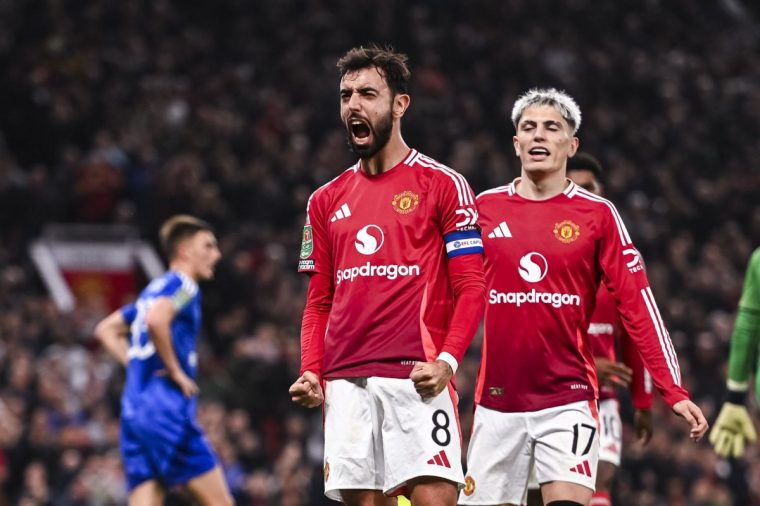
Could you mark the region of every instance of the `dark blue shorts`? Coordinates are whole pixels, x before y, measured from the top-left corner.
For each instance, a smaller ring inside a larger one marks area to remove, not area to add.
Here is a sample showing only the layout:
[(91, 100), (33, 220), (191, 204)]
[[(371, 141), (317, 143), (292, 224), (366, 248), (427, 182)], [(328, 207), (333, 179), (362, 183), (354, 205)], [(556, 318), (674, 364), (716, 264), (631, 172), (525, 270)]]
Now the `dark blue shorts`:
[(146, 481), (155, 479), (166, 487), (183, 484), (213, 469), (217, 464), (217, 460), (202, 430), (187, 409), (151, 409), (147, 407), (133, 417), (121, 420), (121, 452), (129, 491)]

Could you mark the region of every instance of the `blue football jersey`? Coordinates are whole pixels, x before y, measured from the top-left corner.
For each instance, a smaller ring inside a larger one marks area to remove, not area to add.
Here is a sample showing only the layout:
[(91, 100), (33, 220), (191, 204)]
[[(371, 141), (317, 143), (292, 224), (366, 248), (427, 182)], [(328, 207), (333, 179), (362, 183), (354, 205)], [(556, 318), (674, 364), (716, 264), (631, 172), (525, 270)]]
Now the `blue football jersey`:
[[(186, 374), (195, 379), (197, 372), (196, 340), (201, 326), (201, 312), (200, 293), (197, 282), (180, 272), (170, 271), (153, 280), (141, 293), (135, 303), (125, 306), (121, 310), (123, 316), (130, 328), (127, 375), (126, 383), (122, 396), (122, 417), (128, 418), (134, 415), (136, 409), (145, 409), (147, 404), (164, 403), (185, 404), (182, 395), (156, 395), (155, 389), (174, 389), (173, 384), (160, 374), (165, 367), (148, 334), (146, 316), (157, 299), (164, 297), (169, 298), (173, 303), (176, 313), (171, 325), (172, 342), (179, 363)], [(149, 395), (144, 395), (150, 386)]]

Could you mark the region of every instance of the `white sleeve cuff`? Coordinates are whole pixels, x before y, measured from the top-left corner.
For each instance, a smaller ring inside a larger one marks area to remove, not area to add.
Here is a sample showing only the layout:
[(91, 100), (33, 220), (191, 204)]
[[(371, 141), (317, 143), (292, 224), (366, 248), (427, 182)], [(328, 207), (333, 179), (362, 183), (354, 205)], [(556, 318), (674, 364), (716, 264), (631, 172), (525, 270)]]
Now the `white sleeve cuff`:
[(734, 392), (746, 392), (749, 386), (747, 381), (743, 382), (733, 381), (735, 380), (727, 379), (727, 390)]
[(458, 365), (458, 361), (456, 360), (454, 356), (447, 352), (443, 352), (438, 355), (437, 360), (442, 360), (449, 364), (454, 374), (457, 372)]

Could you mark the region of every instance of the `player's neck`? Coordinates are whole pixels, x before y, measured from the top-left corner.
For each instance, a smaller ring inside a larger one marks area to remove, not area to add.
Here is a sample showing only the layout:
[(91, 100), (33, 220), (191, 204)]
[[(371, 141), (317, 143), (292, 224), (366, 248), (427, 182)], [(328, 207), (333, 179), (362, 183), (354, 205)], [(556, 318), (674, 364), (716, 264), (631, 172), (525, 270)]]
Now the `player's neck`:
[(534, 200), (548, 200), (562, 193), (567, 186), (568, 181), (564, 170), (551, 172), (536, 172), (528, 173), (523, 170), (520, 179), (516, 185), (516, 193), (525, 199)]
[(178, 272), (193, 280), (197, 282), (198, 280), (194, 270), (188, 265), (184, 262), (175, 260), (176, 261), (171, 262), (169, 267), (171, 271)]
[(381, 174), (395, 167), (406, 157), (410, 150), (409, 146), (405, 142), (399, 133), (391, 136), (387, 144), (371, 158), (361, 159), (361, 168), (364, 173), (370, 175), (376, 175)]

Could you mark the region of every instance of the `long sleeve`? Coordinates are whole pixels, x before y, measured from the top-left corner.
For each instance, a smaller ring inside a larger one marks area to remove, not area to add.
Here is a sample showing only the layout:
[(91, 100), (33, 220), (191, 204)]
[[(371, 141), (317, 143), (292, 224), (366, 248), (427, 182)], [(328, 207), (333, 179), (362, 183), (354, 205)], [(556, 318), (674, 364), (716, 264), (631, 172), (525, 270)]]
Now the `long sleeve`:
[(730, 391), (739, 392), (747, 392), (750, 375), (756, 373), (754, 365), (758, 355), (758, 346), (760, 346), (760, 249), (757, 249), (753, 254), (748, 265), (744, 281), (743, 290), (731, 339), (727, 386)]
[(333, 292), (331, 280), (327, 275), (320, 273), (310, 275), (306, 304), (303, 315), (301, 333), (301, 374), (308, 370), (321, 377), (322, 371), (322, 361), (324, 354), (324, 340), (332, 302)]
[(485, 308), (485, 285), (482, 254), (469, 254), (454, 257), (449, 259), (448, 268), (454, 299), (454, 310), (448, 331), (441, 351), (451, 354), (456, 360), (460, 362), (471, 342), (483, 315)]
[(623, 328), (620, 333), (620, 341), (622, 358), (624, 363), (632, 369), (632, 379), (629, 388), (634, 408), (639, 409), (651, 409), (653, 398), (652, 381), (651, 376), (646, 369), (639, 353), (633, 341)]
[(652, 293), (642, 262), (614, 205), (605, 200), (602, 220), (599, 261), (603, 275), (603, 279), (616, 301), (624, 327), (636, 345), (647, 369), (651, 374), (657, 388), (667, 403), (671, 406), (680, 401), (689, 398), (689, 394), (681, 385), (681, 374), (675, 350)]

